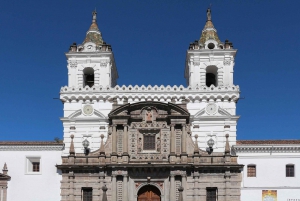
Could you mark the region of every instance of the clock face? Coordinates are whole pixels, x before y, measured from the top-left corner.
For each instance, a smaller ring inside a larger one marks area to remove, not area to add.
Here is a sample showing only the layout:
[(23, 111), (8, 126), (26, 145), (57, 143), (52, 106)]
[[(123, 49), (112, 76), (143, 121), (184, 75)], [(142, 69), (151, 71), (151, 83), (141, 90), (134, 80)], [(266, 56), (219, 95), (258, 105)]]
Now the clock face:
[(217, 105), (213, 103), (211, 103), (207, 105), (206, 108), (206, 112), (211, 115), (216, 113), (217, 111)]
[(93, 107), (90, 105), (85, 105), (83, 108), (83, 113), (87, 115), (91, 115), (93, 111)]

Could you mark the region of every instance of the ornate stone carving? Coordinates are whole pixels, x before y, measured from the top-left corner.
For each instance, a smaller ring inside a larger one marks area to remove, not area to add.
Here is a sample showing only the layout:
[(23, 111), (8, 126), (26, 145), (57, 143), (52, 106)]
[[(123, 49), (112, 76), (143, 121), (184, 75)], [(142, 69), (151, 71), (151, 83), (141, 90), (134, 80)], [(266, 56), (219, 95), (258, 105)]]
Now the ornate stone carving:
[(75, 61), (71, 60), (70, 62), (69, 60), (69, 66), (72, 68), (76, 68), (78, 64), (76, 60)]
[(231, 64), (231, 60), (224, 60), (223, 63), (226, 67), (227, 66)]

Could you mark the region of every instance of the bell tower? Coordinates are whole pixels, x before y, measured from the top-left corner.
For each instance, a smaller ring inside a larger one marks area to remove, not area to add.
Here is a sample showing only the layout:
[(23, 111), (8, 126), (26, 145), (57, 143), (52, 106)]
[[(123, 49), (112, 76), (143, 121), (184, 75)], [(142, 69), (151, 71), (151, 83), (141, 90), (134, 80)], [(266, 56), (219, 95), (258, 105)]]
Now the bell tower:
[(106, 88), (114, 87), (117, 83), (118, 74), (111, 46), (104, 41), (101, 33), (99, 29), (97, 24), (96, 11), (92, 13), (93, 16), (91, 25), (82, 44), (78, 45), (74, 42), (70, 47), (69, 52), (66, 53), (68, 64), (68, 87), (92, 87), (94, 86)]
[(196, 87), (205, 86), (210, 87), (211, 85), (218, 86), (224, 86), (233, 85), (233, 74), (234, 60), (237, 50), (233, 49), (232, 43), (227, 40), (223, 44), (219, 38), (217, 32), (212, 22), (211, 14), (211, 10), (209, 8), (207, 11), (207, 20), (203, 30), (202, 31), (200, 39), (190, 44), (186, 59), (185, 76), (188, 86), (192, 87)]
[[(94, 151), (98, 149), (101, 141), (100, 136), (102, 136), (106, 142), (108, 130), (108, 121), (106, 116), (112, 108), (111, 104), (106, 99), (104, 100), (102, 96), (104, 91), (106, 92), (113, 88), (117, 83), (118, 74), (111, 46), (104, 41), (101, 33), (98, 27), (97, 20), (97, 14), (95, 10), (92, 14), (92, 22), (87, 32), (83, 43), (78, 45), (74, 43), (70, 46), (69, 51), (65, 54), (67, 58), (68, 78), (68, 86), (63, 87), (60, 92), (61, 99), (64, 104), (64, 115), (61, 119), (63, 123), (64, 131), (64, 136), (65, 150), (64, 154), (68, 154), (70, 147), (73, 142), (73, 150), (77, 153), (83, 153), (87, 151)], [(86, 148), (83, 146), (85, 141)]]
[(229, 144), (234, 145), (236, 142), (236, 127), (239, 116), (236, 116), (236, 104), (239, 98), (239, 86), (235, 86), (233, 83), (233, 70), (235, 62), (234, 62), (237, 50), (233, 48), (232, 43), (227, 40), (223, 43), (219, 38), (217, 31), (213, 24), (212, 20), (211, 9), (207, 9), (206, 15), (206, 22), (201, 34), (200, 39), (190, 44), (186, 55), (185, 76), (189, 90), (197, 92), (193, 101), (193, 104), (188, 104), (188, 108), (192, 116), (192, 131), (195, 141), (197, 141), (200, 149), (206, 149), (208, 146), (207, 142), (215, 142), (211, 147), (217, 152), (223, 152), (225, 149), (226, 140), (225, 136), (228, 135)]

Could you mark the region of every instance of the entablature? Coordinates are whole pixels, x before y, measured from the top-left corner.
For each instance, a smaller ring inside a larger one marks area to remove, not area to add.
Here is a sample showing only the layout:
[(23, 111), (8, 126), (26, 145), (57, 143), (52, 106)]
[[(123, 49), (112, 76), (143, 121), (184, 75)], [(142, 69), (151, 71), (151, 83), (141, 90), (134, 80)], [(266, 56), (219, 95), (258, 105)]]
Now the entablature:
[(108, 101), (112, 98), (127, 99), (131, 99), (157, 101), (171, 101), (171, 99), (175, 99), (182, 100), (182, 98), (185, 98), (192, 102), (197, 101), (213, 99), (219, 99), (225, 101), (235, 101), (235, 102), (239, 99), (240, 89), (238, 85), (226, 86), (212, 86), (208, 87), (206, 86), (184, 87), (182, 85), (170, 87), (169, 85), (165, 86), (149, 86), (151, 85), (146, 86), (142, 85), (142, 86), (133, 85), (125, 86), (126, 85), (120, 86), (116, 85), (118, 86), (112, 87), (95, 86), (91, 87), (87, 86), (83, 87), (71, 87), (65, 86), (61, 88), (60, 93), (60, 98), (63, 102), (67, 101), (92, 100), (99, 100)]

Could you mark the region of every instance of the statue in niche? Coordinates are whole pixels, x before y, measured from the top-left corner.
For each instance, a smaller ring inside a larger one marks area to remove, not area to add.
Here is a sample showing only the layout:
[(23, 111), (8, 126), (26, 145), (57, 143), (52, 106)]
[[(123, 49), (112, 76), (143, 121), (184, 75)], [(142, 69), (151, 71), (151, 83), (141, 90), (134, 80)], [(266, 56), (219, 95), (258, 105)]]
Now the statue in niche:
[(138, 152), (142, 152), (142, 139), (140, 138), (139, 137), (137, 146)]
[(156, 147), (158, 153), (159, 152), (161, 151), (161, 141), (159, 137), (157, 137)]
[(145, 117), (146, 122), (152, 122), (152, 113), (151, 108), (147, 108), (146, 113), (146, 119)]

